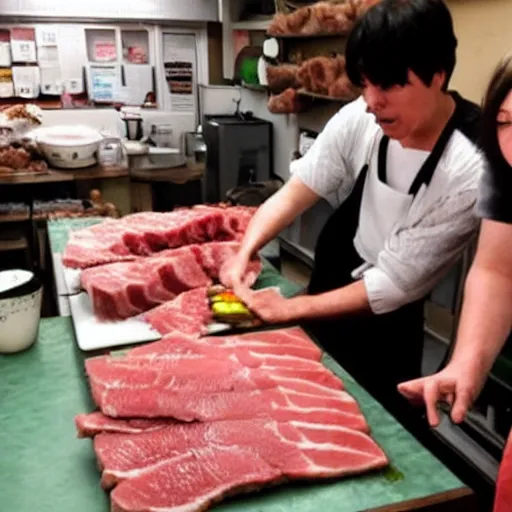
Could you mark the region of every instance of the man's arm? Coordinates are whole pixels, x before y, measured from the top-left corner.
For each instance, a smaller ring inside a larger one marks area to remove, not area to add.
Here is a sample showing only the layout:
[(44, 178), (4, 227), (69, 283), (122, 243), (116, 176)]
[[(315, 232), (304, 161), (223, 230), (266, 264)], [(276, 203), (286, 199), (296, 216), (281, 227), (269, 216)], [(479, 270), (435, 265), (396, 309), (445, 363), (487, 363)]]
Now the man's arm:
[(296, 319), (311, 319), (332, 318), (359, 313), (371, 313), (366, 287), (363, 281), (358, 281), (337, 289), (316, 295), (311, 295), (299, 296), (292, 299), (296, 303), (292, 305), (296, 310)]
[(318, 319), (331, 318), (353, 313), (371, 312), (365, 286), (362, 280), (343, 287), (319, 295), (302, 295), (289, 299), (284, 298), (277, 294), (264, 294), (255, 292), (244, 286), (235, 286), (235, 293), (245, 302), (248, 307), (267, 323), (291, 322), (306, 319)]
[(248, 259), (252, 256), (262, 247), (277, 236), (281, 231), (292, 223), (294, 219), (300, 215), (318, 201), (320, 196), (303, 183), (299, 178), (292, 176), (288, 182), (277, 192), (268, 199), (257, 211), (249, 224), (241, 244), (240, 253), (244, 257)]

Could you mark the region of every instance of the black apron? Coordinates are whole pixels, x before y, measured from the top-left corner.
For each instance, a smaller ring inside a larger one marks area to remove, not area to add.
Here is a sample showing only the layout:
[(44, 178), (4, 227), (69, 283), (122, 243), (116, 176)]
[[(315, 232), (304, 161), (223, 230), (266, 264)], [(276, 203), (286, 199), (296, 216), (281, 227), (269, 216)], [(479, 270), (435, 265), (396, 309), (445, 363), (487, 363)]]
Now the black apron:
[[(407, 407), (405, 399), (401, 398), (396, 389), (397, 383), (421, 376), (421, 366), (424, 337), (424, 316), (423, 312), (425, 297), (387, 314), (375, 315), (368, 313), (343, 317), (337, 319), (313, 321), (304, 326), (312, 334), (327, 352), (383, 405), (393, 412), (403, 406)], [(364, 186), (369, 168), (366, 164), (361, 171), (349, 196), (330, 217), (319, 236), (315, 250), (314, 266), (307, 292), (313, 295), (333, 290), (355, 282), (350, 273), (364, 262), (355, 249), (353, 241), (357, 231)], [(415, 197), (422, 184), (429, 185), (438, 163), (455, 128), (456, 110), (445, 127), (435, 146), (419, 171), (408, 192)], [(386, 183), (386, 166), (389, 137), (383, 136), (380, 142), (378, 160), (378, 176), (382, 182)]]

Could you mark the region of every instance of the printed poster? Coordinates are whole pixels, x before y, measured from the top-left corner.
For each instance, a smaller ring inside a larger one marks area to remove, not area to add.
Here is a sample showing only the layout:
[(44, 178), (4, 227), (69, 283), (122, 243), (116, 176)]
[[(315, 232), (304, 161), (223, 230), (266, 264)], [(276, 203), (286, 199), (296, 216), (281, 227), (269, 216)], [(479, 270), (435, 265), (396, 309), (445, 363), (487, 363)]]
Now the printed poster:
[(195, 66), (196, 61), (195, 44), (195, 36), (183, 34), (164, 34), (163, 38), (164, 42), (164, 67), (166, 80), (171, 99), (171, 110), (175, 112), (184, 113), (195, 113)]

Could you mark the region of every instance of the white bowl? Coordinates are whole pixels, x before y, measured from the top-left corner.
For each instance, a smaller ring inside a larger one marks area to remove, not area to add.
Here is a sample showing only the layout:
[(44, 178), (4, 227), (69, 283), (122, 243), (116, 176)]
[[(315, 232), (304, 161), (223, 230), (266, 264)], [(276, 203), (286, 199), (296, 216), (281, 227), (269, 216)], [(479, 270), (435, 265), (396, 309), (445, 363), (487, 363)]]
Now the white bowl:
[(97, 160), (95, 154), (98, 148), (98, 143), (93, 143), (80, 146), (73, 146), (69, 147), (56, 145), (57, 144), (39, 142), (38, 145), (52, 167), (72, 169), (87, 167), (95, 164)]
[(98, 132), (85, 126), (54, 126), (56, 127), (42, 128), (37, 130), (33, 135), (39, 147), (51, 165), (60, 168), (81, 168), (90, 166), (96, 163), (96, 153), (99, 143), (103, 136)]
[(41, 282), (30, 272), (23, 270), (9, 270), (0, 272), (0, 353), (15, 353), (26, 349), (35, 343), (38, 333), (41, 312), (42, 292)]

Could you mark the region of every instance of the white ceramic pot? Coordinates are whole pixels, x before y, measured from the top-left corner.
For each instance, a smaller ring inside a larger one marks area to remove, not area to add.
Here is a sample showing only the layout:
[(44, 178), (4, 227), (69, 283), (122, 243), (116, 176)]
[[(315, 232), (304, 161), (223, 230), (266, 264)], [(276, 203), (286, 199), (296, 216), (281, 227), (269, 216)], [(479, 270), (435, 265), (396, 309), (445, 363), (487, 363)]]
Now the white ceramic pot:
[(98, 143), (93, 143), (80, 146), (64, 146), (52, 143), (47, 143), (39, 142), (38, 145), (51, 166), (59, 168), (73, 169), (87, 167), (95, 164), (97, 160), (96, 161), (95, 153), (98, 147)]
[(35, 132), (35, 139), (39, 147), (50, 164), (53, 167), (74, 169), (87, 167), (93, 165), (97, 162), (96, 155), (97, 150), (102, 137), (100, 133), (85, 126), (54, 126), (56, 127), (42, 128)]
[(37, 338), (40, 320), (42, 296), (42, 286), (40, 280), (31, 272), (24, 270), (9, 270), (0, 272), (0, 353), (15, 353), (26, 349), (33, 345)]

